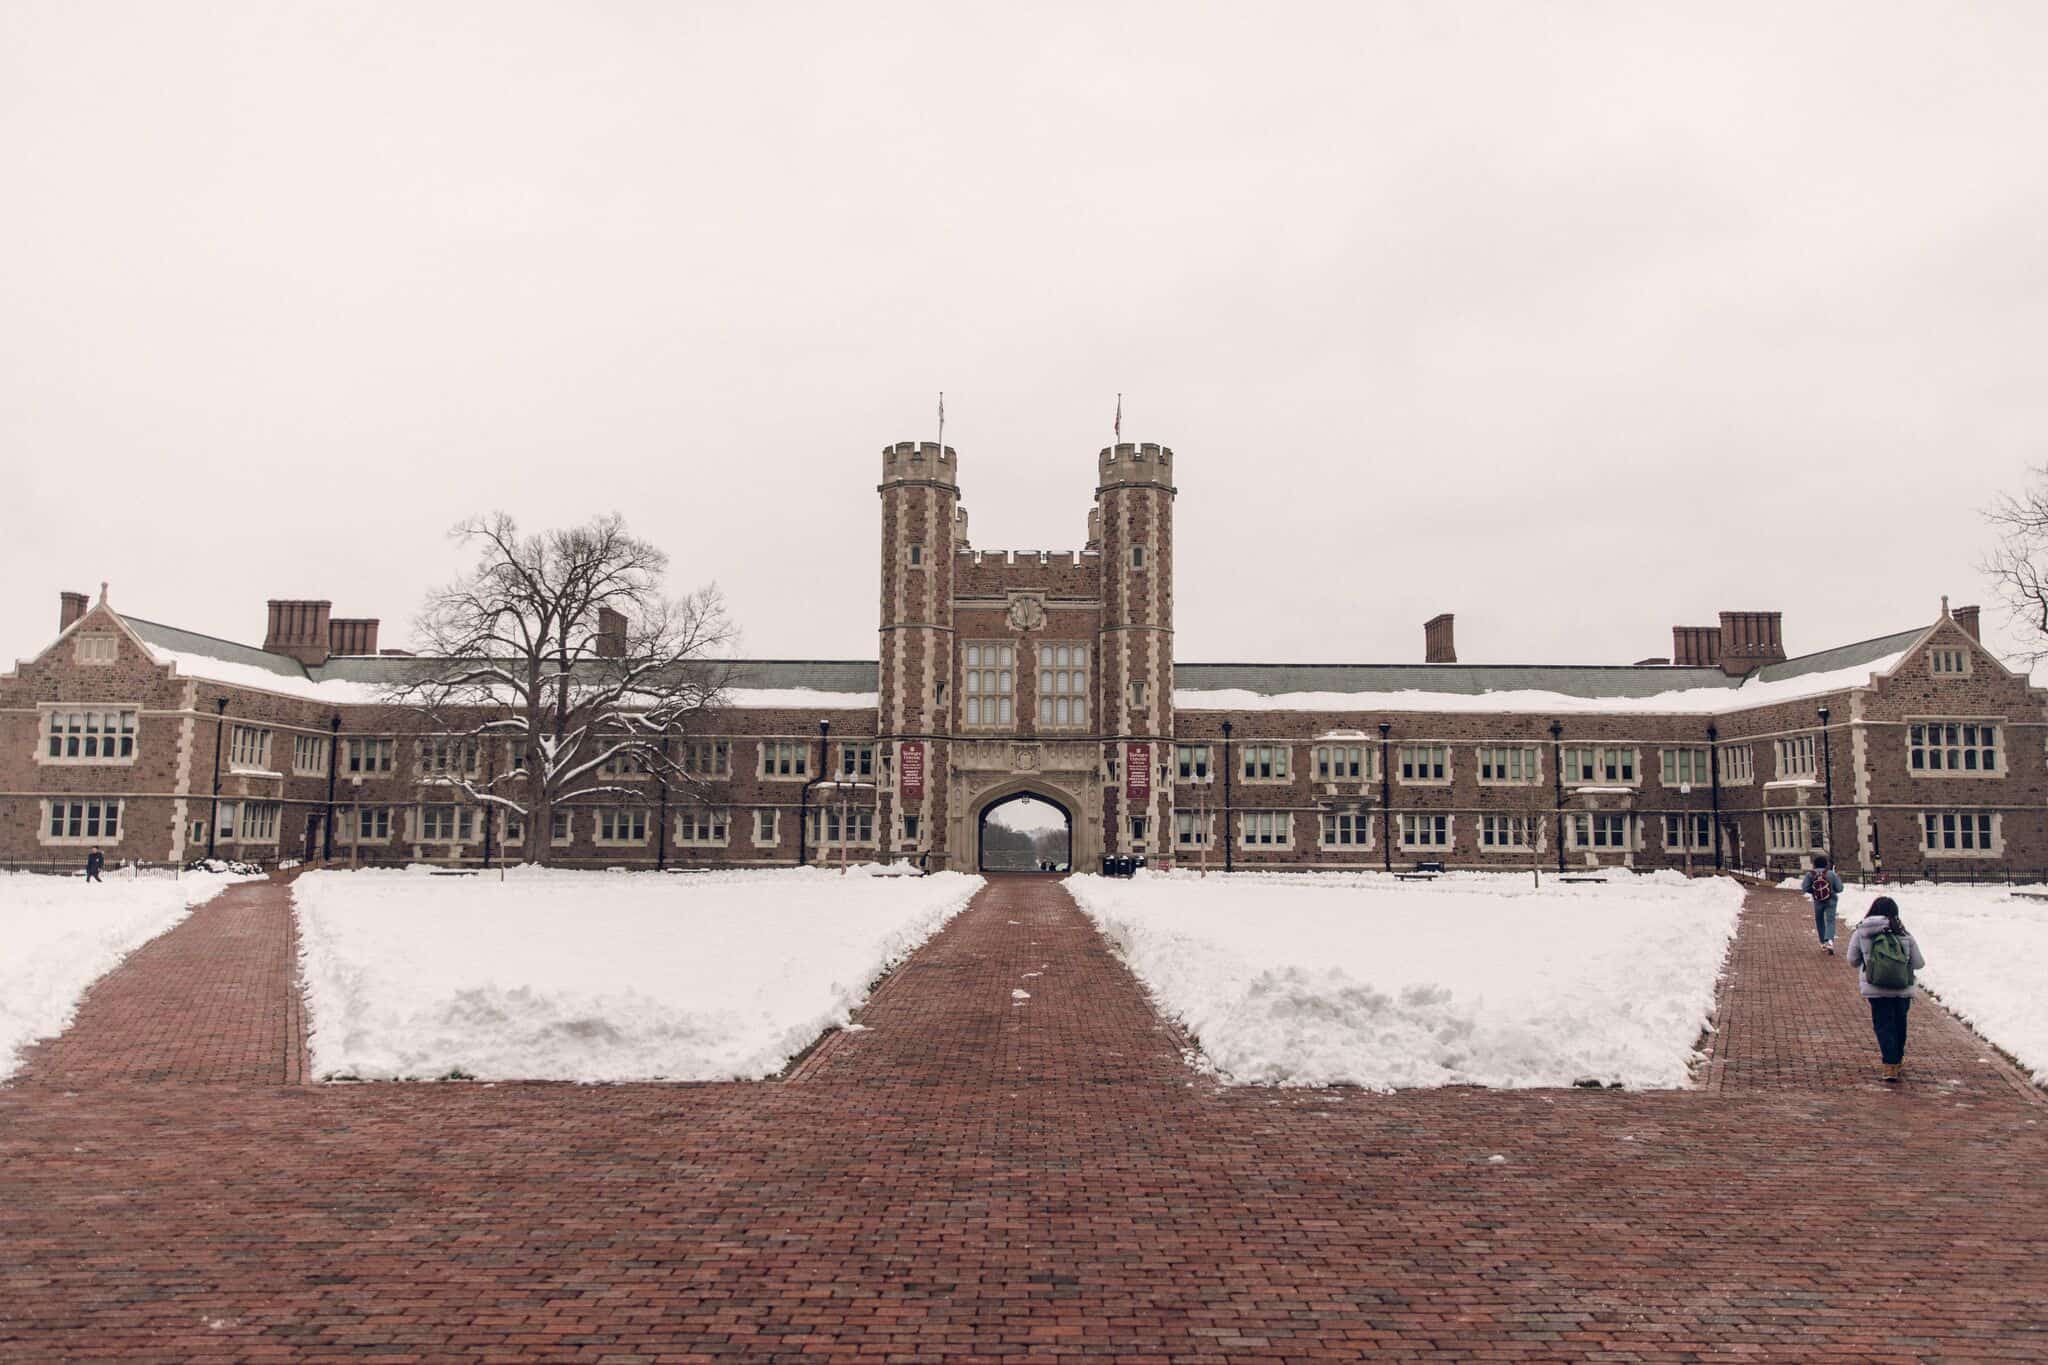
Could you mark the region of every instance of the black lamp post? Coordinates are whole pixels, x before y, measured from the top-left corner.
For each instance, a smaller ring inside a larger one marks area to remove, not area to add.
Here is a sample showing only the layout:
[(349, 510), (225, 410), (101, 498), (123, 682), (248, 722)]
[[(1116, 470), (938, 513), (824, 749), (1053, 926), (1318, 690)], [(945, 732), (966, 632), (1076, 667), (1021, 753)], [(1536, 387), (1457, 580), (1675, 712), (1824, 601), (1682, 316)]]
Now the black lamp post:
[(1724, 867), (1720, 807), (1720, 786), (1718, 756), (1718, 726), (1709, 722), (1706, 732), (1709, 743), (1711, 792), (1712, 796), (1713, 846), (1716, 871)]
[(1830, 708), (1824, 704), (1816, 709), (1821, 726), (1822, 765), (1825, 777), (1826, 824), (1824, 844), (1831, 865), (1836, 863), (1835, 849), (1834, 800), (1832, 783), (1831, 738), (1828, 726)]
[(325, 820), (323, 828), (322, 861), (332, 861), (332, 844), (335, 813), (335, 792), (338, 752), (338, 737), (342, 722), (341, 716), (337, 713), (330, 719), (330, 748)]
[(227, 697), (216, 698), (216, 739), (213, 768), (212, 790), (208, 828), (208, 860), (215, 858), (220, 784), (220, 763), (225, 712), (228, 704)]
[(1548, 727), (1553, 743), (1554, 790), (1558, 873), (1563, 874), (1566, 870), (1564, 815), (1561, 748), (1562, 723), (1554, 720)]
[(1226, 718), (1221, 725), (1223, 736), (1223, 763), (1222, 772), (1224, 787), (1223, 816), (1223, 840), (1225, 847), (1225, 872), (1233, 871), (1233, 843), (1231, 835), (1232, 771), (1230, 742), (1234, 724)]
[(829, 719), (821, 718), (818, 722), (820, 741), (818, 763), (813, 777), (805, 782), (800, 790), (799, 835), (799, 866), (807, 865), (807, 828), (808, 794), (815, 782), (822, 781), (825, 773), (830, 723)]
[(657, 834), (657, 870), (665, 870), (667, 845), (667, 819), (669, 788), (666, 763), (669, 757), (669, 741), (665, 738), (662, 743), (662, 759), (657, 765), (656, 773), (659, 791), (658, 812), (659, 824)]
[(1383, 870), (1391, 872), (1391, 856), (1394, 838), (1391, 825), (1389, 743), (1391, 723), (1383, 721), (1378, 723), (1381, 747), (1380, 760), (1381, 773)]

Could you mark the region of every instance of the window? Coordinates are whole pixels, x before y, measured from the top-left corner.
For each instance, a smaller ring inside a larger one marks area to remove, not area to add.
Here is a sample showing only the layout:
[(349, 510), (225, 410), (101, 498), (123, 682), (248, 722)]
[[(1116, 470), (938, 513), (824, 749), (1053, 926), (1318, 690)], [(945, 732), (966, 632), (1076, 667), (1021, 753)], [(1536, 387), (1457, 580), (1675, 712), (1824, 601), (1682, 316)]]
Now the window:
[(1663, 764), (1663, 785), (1668, 786), (1712, 786), (1712, 775), (1708, 770), (1708, 751), (1704, 749), (1664, 749), (1658, 754)]
[(476, 809), (450, 804), (428, 804), (420, 807), (420, 842), (471, 842), (477, 839)]
[(1147, 818), (1142, 816), (1133, 816), (1129, 818), (1130, 836), (1134, 843), (1142, 844), (1146, 837), (1149, 824)]
[(1363, 780), (1373, 775), (1370, 751), (1360, 744), (1339, 746), (1318, 746), (1312, 750), (1313, 767), (1316, 780), (1321, 782)]
[(809, 744), (805, 741), (787, 740), (768, 740), (759, 745), (761, 767), (760, 776), (770, 778), (801, 778), (808, 775)]
[(238, 724), (230, 728), (230, 766), (236, 769), (268, 770), (272, 732), (266, 728)]
[(1447, 745), (1403, 745), (1398, 747), (1399, 778), (1404, 783), (1427, 783), (1448, 781), (1449, 757)]
[(615, 749), (600, 761), (597, 771), (600, 778), (613, 779), (628, 779), (640, 777), (646, 773), (648, 766), (647, 755), (635, 747)]
[(773, 846), (779, 843), (778, 812), (767, 810), (758, 810), (753, 813), (753, 842), (757, 845)]
[(1142, 544), (1136, 544), (1131, 547), (1131, 566), (1135, 569), (1141, 569), (1145, 567), (1146, 559), (1146, 547)]
[(387, 842), (391, 833), (391, 809), (387, 807), (358, 807), (351, 814), (351, 821), (344, 826), (349, 832), (347, 837), (360, 842)]
[(906, 839), (915, 840), (919, 837), (920, 819), (919, 814), (909, 813), (902, 816), (903, 835)]
[(1581, 849), (1624, 851), (1631, 847), (1629, 835), (1629, 816), (1624, 813), (1576, 813), (1568, 817), (1572, 846)]
[(874, 843), (873, 809), (869, 807), (844, 808), (827, 804), (818, 814), (816, 825), (822, 831), (819, 838), (821, 846), (845, 846)]
[(1209, 844), (1210, 821), (1206, 814), (1184, 813), (1176, 814), (1176, 845), (1183, 848), (1202, 848)]
[(1909, 765), (1913, 773), (1952, 774), (1962, 772), (1993, 774), (1999, 772), (1997, 725), (1966, 722), (1924, 722), (1908, 726)]
[(1250, 812), (1240, 816), (1241, 844), (1246, 847), (1285, 846), (1291, 842), (1291, 815), (1283, 812)]
[(294, 735), (293, 740), (293, 770), (298, 775), (325, 775), (330, 744), (327, 737), (316, 735)]
[(1084, 726), (1088, 720), (1089, 671), (1089, 645), (1068, 643), (1041, 643), (1038, 647), (1038, 723), (1043, 726)]
[(1203, 782), (1212, 781), (1210, 746), (1206, 745), (1178, 745), (1176, 752), (1179, 779), (1183, 781)]
[(1799, 735), (1774, 740), (1777, 775), (1780, 779), (1814, 776), (1817, 770), (1816, 745), (1813, 735)]
[(507, 845), (523, 845), (525, 837), (525, 817), (519, 812), (507, 810), (503, 813), (501, 825), (501, 841)]
[(597, 842), (601, 844), (645, 844), (648, 832), (648, 812), (642, 805), (602, 807), (597, 812)]
[(1636, 749), (1611, 746), (1565, 747), (1562, 751), (1563, 780), (1568, 783), (1633, 783), (1636, 779)]
[(1954, 811), (1928, 811), (1921, 814), (1923, 849), (1927, 854), (1990, 855), (1998, 851), (1995, 842), (1998, 817), (1988, 812)]
[(389, 774), (393, 768), (394, 745), (392, 739), (353, 739), (346, 740), (346, 771), (352, 775)]
[(1289, 747), (1282, 745), (1244, 745), (1241, 750), (1241, 777), (1247, 781), (1286, 781), (1289, 776)]
[(1478, 780), (1483, 784), (1524, 784), (1539, 782), (1541, 776), (1539, 751), (1535, 747), (1519, 746), (1481, 746), (1477, 752), (1479, 771)]
[(1743, 785), (1752, 782), (1754, 778), (1752, 749), (1748, 744), (1722, 746), (1720, 753), (1721, 779), (1724, 785)]
[(235, 840), (237, 825), (237, 804), (233, 802), (219, 802), (216, 806), (216, 832), (218, 840), (225, 842)]
[(75, 660), (78, 664), (93, 665), (105, 665), (115, 663), (118, 656), (117, 637), (110, 633), (99, 632), (78, 635), (76, 645)]
[(1480, 816), (1480, 844), (1483, 849), (1508, 850), (1532, 850), (1535, 823), (1530, 817), (1517, 815), (1489, 814)]
[(679, 758), (682, 772), (699, 777), (725, 777), (730, 775), (730, 741), (722, 740), (698, 740), (687, 742), (682, 746)]
[(134, 757), (137, 714), (134, 710), (82, 710), (47, 712), (44, 760), (63, 762), (121, 762)]
[(922, 544), (911, 544), (909, 548), (909, 564), (914, 567), (923, 565), (924, 560), (924, 548)]
[(1369, 847), (1372, 843), (1371, 830), (1373, 817), (1370, 811), (1355, 810), (1351, 811), (1325, 811), (1320, 814), (1319, 844), (1324, 848)]
[(1933, 674), (1939, 676), (1962, 676), (1970, 673), (1970, 655), (1968, 650), (1946, 648), (1929, 650), (1930, 667)]
[(48, 816), (42, 843), (117, 842), (120, 837), (121, 803), (118, 799), (51, 800), (47, 805)]
[(269, 802), (246, 801), (241, 803), (241, 841), (249, 843), (273, 843), (277, 841), (281, 808), (279, 803)]
[(1147, 684), (1143, 681), (1131, 681), (1129, 685), (1130, 706), (1135, 709), (1143, 709), (1147, 704)]
[(1780, 853), (1806, 853), (1822, 846), (1822, 833), (1817, 819), (1809, 819), (1808, 814), (1802, 811), (1769, 812), (1766, 817), (1766, 851)]
[[(682, 844), (699, 845), (725, 845), (729, 836), (729, 814), (726, 810), (714, 808), (691, 808), (679, 813), (677, 827), (677, 841)], [(770, 816), (769, 824), (772, 838), (773, 826), (773, 812), (756, 812)], [(644, 824), (641, 834), (631, 841), (638, 842), (644, 841)], [(600, 841), (606, 838), (600, 828)]]
[(1701, 812), (1662, 815), (1663, 847), (1668, 851), (1698, 851), (1711, 849), (1713, 841), (1710, 814)]
[(461, 775), (475, 775), (479, 768), (479, 744), (474, 736), (431, 736), (422, 740), (420, 746), (420, 770), (425, 776), (446, 778)]
[(873, 742), (841, 743), (839, 771), (841, 777), (865, 779), (873, 777), (875, 746)]
[(1448, 849), (1451, 843), (1451, 820), (1448, 815), (1427, 813), (1407, 812), (1401, 815), (1401, 846), (1405, 849)]
[(1010, 643), (969, 643), (965, 647), (964, 724), (991, 726), (1013, 724), (1014, 648)]
[(551, 811), (550, 822), (550, 843), (555, 846), (574, 842), (572, 812), (558, 809)]

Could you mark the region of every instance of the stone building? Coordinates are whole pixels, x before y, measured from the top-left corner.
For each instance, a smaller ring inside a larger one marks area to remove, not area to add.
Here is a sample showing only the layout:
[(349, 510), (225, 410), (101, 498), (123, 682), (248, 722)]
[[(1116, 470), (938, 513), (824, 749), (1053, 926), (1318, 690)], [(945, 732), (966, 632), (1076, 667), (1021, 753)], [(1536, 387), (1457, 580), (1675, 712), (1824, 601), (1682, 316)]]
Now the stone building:
[[(1422, 664), (1313, 665), (1177, 662), (1173, 656), (1175, 456), (1163, 445), (1123, 444), (1101, 451), (1084, 545), (1054, 552), (972, 549), (953, 448), (902, 442), (882, 450), (878, 649), (873, 661), (747, 661), (711, 732), (678, 738), (706, 796), (683, 800), (655, 777), (621, 774), (645, 794), (558, 811), (551, 838), (562, 861), (590, 865), (772, 865), (852, 856), (973, 868), (989, 811), (1025, 795), (1053, 803), (1069, 817), (1074, 865), (1086, 869), (1110, 853), (1212, 867), (1789, 868), (1828, 848), (1848, 871), (1990, 875), (2048, 868), (2048, 698), (1980, 645), (1974, 606), (1890, 635), (1787, 658), (1777, 612), (1723, 612), (1717, 624), (1673, 626), (1671, 655), (1621, 666), (1459, 664), (1451, 615), (1426, 622)], [(491, 748), (421, 733), (417, 715), (384, 699), (411, 656), (380, 648), (377, 620), (333, 617), (328, 601), (272, 601), (261, 647), (214, 639), (118, 611), (65, 591), (56, 640), (0, 678), (0, 862), (69, 860), (98, 845), (115, 861), (322, 856), (363, 861), (494, 862), (520, 830), (451, 794), (446, 775), (505, 761)]]

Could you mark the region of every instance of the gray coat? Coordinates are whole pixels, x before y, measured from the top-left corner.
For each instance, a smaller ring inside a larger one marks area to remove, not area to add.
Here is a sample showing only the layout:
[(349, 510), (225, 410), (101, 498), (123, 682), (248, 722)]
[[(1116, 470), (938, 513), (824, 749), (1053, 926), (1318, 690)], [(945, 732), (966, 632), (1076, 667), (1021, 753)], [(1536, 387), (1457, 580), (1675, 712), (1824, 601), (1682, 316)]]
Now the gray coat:
[[(1882, 915), (1871, 915), (1859, 922), (1852, 933), (1846, 955), (1849, 965), (1860, 967), (1858, 979), (1860, 992), (1865, 998), (1913, 998), (1917, 993), (1917, 985), (1899, 989), (1887, 989), (1871, 986), (1863, 969), (1871, 939), (1888, 928), (1890, 919)], [(1910, 955), (1911, 964), (1916, 974), (1925, 966), (1925, 959), (1913, 935), (1907, 932), (1901, 934)]]

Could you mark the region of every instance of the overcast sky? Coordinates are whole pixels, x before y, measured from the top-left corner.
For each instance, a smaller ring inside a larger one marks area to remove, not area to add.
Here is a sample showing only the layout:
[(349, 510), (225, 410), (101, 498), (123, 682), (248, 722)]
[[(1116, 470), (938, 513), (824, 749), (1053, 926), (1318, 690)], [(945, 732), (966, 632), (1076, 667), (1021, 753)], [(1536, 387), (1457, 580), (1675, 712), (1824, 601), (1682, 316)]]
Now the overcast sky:
[(616, 509), (673, 555), (676, 588), (718, 580), (753, 655), (874, 658), (880, 446), (932, 436), (942, 387), (977, 548), (1077, 548), (1119, 389), (1126, 436), (1176, 448), (1179, 659), (1419, 661), (1425, 617), (1454, 610), (1464, 660), (1625, 662), (1670, 650), (1669, 627), (1729, 609), (1781, 609), (1794, 653), (1931, 621), (1941, 594), (1984, 600), (1982, 506), (2048, 458), (2048, 4), (1114, 5), (130, 4), (0, 2), (0, 447), (11, 495), (0, 515), (0, 658), (33, 654), (55, 629), (57, 591), (111, 580), (117, 608), (259, 642), (267, 597), (325, 597), (401, 642), (425, 587), (460, 567), (444, 532), (464, 515), (502, 507), (535, 527)]

